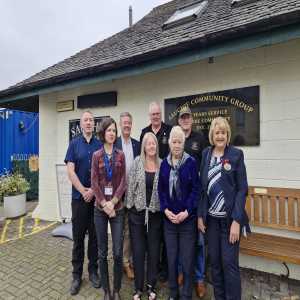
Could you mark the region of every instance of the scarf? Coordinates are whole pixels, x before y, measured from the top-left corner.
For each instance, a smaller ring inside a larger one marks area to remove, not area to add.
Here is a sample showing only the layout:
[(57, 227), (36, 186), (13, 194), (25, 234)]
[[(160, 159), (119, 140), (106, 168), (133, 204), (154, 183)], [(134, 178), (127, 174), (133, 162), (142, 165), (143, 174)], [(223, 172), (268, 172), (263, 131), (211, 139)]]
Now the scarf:
[(179, 170), (180, 168), (190, 156), (190, 155), (185, 152), (183, 152), (182, 158), (178, 161), (176, 165), (173, 165), (172, 160), (171, 154), (170, 152), (167, 158), (167, 161), (171, 167), (169, 179), (169, 194), (171, 199), (181, 199), (181, 195), (180, 180), (178, 180), (179, 174)]

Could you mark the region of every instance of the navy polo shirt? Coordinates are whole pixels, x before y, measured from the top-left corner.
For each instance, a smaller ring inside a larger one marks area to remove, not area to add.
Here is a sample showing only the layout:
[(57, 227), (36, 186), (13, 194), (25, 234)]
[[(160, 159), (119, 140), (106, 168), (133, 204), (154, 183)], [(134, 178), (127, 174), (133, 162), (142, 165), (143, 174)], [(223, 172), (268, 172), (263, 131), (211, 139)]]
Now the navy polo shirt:
[[(83, 135), (80, 135), (72, 140), (69, 145), (66, 155), (65, 159), (65, 163), (71, 162), (75, 164), (75, 172), (83, 186), (88, 188), (91, 187), (91, 166), (93, 153), (98, 150), (103, 146), (100, 141), (94, 137), (92, 137), (89, 144)], [(77, 191), (72, 185), (72, 199), (80, 200), (81, 196), (80, 191)]]

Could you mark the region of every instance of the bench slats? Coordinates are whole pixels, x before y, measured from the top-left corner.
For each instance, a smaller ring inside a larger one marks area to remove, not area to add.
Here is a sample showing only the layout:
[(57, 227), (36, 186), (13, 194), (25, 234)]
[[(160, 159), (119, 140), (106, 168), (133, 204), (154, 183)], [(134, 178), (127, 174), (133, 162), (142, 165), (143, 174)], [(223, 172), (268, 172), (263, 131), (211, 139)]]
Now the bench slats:
[[(279, 230), (286, 230), (296, 232), (300, 232), (300, 189), (272, 188), (259, 187), (259, 188), (250, 187), (246, 203), (246, 209), (251, 224), (260, 227), (264, 227)], [(258, 256), (283, 262), (287, 262), (296, 264), (300, 264), (300, 239), (295, 239), (271, 235), (272, 234), (251, 233), (247, 239), (242, 237), (240, 247), (241, 253), (254, 256)]]
[(255, 256), (259, 256), (275, 260), (282, 262), (288, 262), (298, 264), (300, 264), (300, 240), (293, 239), (281, 237), (267, 235), (258, 233), (253, 233), (246, 239), (242, 237), (240, 247), (242, 253), (245, 254)]
[(268, 188), (259, 188), (259, 192), (263, 191), (266, 193), (256, 193), (254, 188), (250, 188), (246, 203), (246, 208), (251, 224), (256, 226), (260, 226), (277, 229), (282, 229), (300, 232), (300, 224), (299, 220), (300, 212), (300, 190), (292, 189)]

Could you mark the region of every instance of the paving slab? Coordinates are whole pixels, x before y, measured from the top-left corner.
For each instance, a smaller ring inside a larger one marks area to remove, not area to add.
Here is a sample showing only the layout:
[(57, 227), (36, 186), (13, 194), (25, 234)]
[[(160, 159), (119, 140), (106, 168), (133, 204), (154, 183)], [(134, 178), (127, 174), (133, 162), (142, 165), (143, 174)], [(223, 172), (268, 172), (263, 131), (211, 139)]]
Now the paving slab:
[[(22, 219), (24, 227), (20, 233), (20, 219), (14, 220), (8, 224), (4, 242), (0, 246), (0, 300), (17, 299), (101, 299), (103, 294), (102, 289), (94, 289), (88, 281), (87, 266), (85, 262), (82, 287), (78, 296), (70, 297), (69, 290), (71, 279), (71, 259), (72, 241), (65, 238), (51, 236), (51, 231), (60, 224), (50, 222), (38, 221), (39, 230), (32, 230), (36, 221), (32, 219), (30, 213)], [(300, 282), (283, 279), (274, 275), (251, 270), (241, 269), (243, 292), (242, 300), (258, 299), (260, 300), (287, 299), (300, 299)], [(133, 281), (128, 280), (124, 275), (122, 286), (121, 295), (123, 300), (128, 300), (132, 299), (133, 287)], [(158, 299), (167, 299), (168, 291), (166, 285), (158, 284)], [(208, 293), (204, 300), (213, 299), (211, 286), (208, 284)], [(109, 264), (111, 273), (113, 260), (110, 249), (109, 254)], [(0, 239), (3, 234), (3, 230), (5, 223), (0, 224)], [(198, 299), (194, 294), (193, 299)]]

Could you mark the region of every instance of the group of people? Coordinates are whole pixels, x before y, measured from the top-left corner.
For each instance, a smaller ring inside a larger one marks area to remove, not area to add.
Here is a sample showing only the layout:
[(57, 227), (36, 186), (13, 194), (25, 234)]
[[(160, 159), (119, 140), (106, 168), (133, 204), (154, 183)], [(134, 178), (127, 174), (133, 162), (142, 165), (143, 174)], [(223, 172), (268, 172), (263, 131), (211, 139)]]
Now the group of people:
[[(119, 137), (116, 122), (111, 118), (105, 118), (101, 123), (98, 139), (93, 136), (94, 122), (92, 113), (88, 111), (83, 113), (80, 122), (83, 134), (71, 141), (65, 159), (69, 177), (72, 183), (72, 210), (73, 250), (72, 254), (73, 276), (70, 292), (73, 296), (80, 291), (83, 270), (85, 233), (88, 232), (88, 265), (89, 279), (94, 288), (104, 288), (104, 300), (121, 300), (120, 294), (123, 271), (134, 281), (133, 300), (141, 300), (146, 284), (147, 300), (157, 300), (156, 284), (160, 276), (168, 281), (169, 291), (169, 300), (184, 299), (192, 299), (193, 282), (198, 296), (202, 299), (206, 292), (205, 283), (205, 250), (207, 241), (207, 253), (210, 259), (212, 280), (216, 300), (241, 299), (241, 287), (238, 258), (240, 233), (245, 230), (249, 231), (248, 219), (245, 210), (245, 203), (248, 188), (246, 170), (242, 151), (230, 145), (231, 129), (226, 119), (218, 117), (212, 121), (209, 132), (209, 147), (202, 133), (192, 131), (193, 118), (191, 111), (186, 105), (178, 112), (178, 126), (171, 127), (162, 122), (160, 105), (154, 101), (149, 107), (150, 125), (142, 130), (139, 142), (131, 137), (132, 117), (128, 111), (120, 115), (120, 124), (121, 133)], [(108, 222), (111, 230), (113, 262), (113, 287), (110, 286), (108, 266)]]

